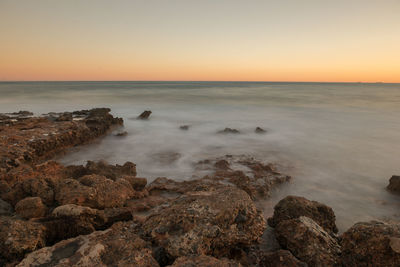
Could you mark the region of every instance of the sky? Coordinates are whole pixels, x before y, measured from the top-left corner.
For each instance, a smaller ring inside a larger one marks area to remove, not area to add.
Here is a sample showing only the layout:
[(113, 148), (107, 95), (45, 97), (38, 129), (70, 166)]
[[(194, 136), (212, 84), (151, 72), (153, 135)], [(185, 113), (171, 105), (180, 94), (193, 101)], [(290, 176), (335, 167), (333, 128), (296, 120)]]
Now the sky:
[(232, 0), (142, 0), (80, 0), (0, 0), (0, 80), (26, 81), (47, 80), (88, 80), (229, 81), (309, 81), (332, 82), (400, 82), (400, 0), (278, 0), (274, 1)]

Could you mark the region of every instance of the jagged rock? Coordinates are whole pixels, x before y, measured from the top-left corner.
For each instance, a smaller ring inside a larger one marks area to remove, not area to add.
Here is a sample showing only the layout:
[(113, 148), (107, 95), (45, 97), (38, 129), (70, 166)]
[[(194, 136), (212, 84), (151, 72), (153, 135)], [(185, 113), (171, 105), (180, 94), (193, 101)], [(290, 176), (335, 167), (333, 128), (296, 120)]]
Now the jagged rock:
[(0, 216), (9, 215), (13, 213), (13, 209), (11, 205), (7, 202), (1, 199), (0, 200)]
[(20, 215), (22, 217), (26, 219), (33, 218), (39, 218), (45, 216), (46, 212), (47, 212), (47, 208), (43, 203), (40, 197), (28, 197), (21, 200), (16, 204), (15, 209), (16, 213)]
[(335, 214), (331, 208), (323, 204), (316, 201), (311, 201), (305, 198), (297, 196), (287, 196), (278, 203), (274, 208), (274, 213), (273, 217), (268, 219), (268, 223), (271, 227), (275, 227), (281, 222), (286, 220), (291, 219), (297, 218), (301, 216), (306, 216), (312, 219), (317, 223), (329, 233), (337, 233), (338, 230), (335, 223)]
[(44, 226), (38, 223), (13, 218), (5, 216), (0, 216), (0, 266), (4, 266), (8, 262), (12, 262), (21, 260), (24, 257), (25, 253), (28, 253), (45, 246), (46, 242), (45, 237), (45, 230)]
[(179, 127), (179, 129), (184, 130), (189, 130), (189, 127), (191, 126), (187, 125), (183, 125)]
[(186, 256), (177, 258), (172, 265), (169, 266), (174, 267), (192, 267), (190, 266), (196, 267), (194, 266), (201, 267), (239, 267), (243, 265), (240, 265), (240, 264), (230, 260), (226, 259), (219, 259), (209, 256), (203, 255), (199, 255), (201, 256)]
[(143, 112), (136, 118), (141, 120), (145, 120), (149, 119), (150, 116), (152, 112), (153, 111), (147, 110)]
[(73, 120), (73, 116), (72, 113), (68, 112), (65, 112), (61, 114), (56, 118), (56, 121), (60, 122), (63, 121), (71, 121)]
[(131, 162), (125, 162), (122, 166), (118, 164), (114, 165), (111, 165), (104, 161), (100, 161), (96, 162), (92, 161), (88, 161), (86, 166), (68, 166), (66, 167), (68, 171), (73, 178), (79, 178), (85, 175), (95, 174), (102, 175), (106, 177), (115, 181), (116, 179), (126, 175), (131, 176), (136, 176), (136, 165)]
[(301, 216), (297, 218), (282, 221), (275, 227), (276, 237), (280, 245), (285, 249), (289, 250), (295, 257), (311, 266), (338, 266), (339, 264), (340, 247), (336, 240), (327, 232), (325, 230), (309, 217)]
[(134, 233), (132, 226), (128, 223), (116, 223), (111, 228), (104, 231), (98, 231), (94, 232), (89, 235), (82, 235), (72, 239), (64, 240), (50, 247), (43, 248), (27, 255), (27, 257), (16, 266), (20, 267), (29, 266), (79, 266), (83, 267), (90, 266), (142, 266), (155, 267), (159, 266), (156, 260), (153, 258), (150, 244), (146, 242)]
[(226, 129), (217, 132), (217, 133), (222, 134), (239, 134), (240, 132), (236, 129), (228, 128), (224, 128)]
[(291, 251), (285, 250), (280, 250), (272, 252), (264, 253), (260, 261), (259, 266), (266, 267), (306, 267), (309, 266), (305, 263), (300, 261), (289, 252)]
[(345, 266), (374, 266), (378, 267), (382, 266), (400, 266), (400, 224), (393, 224), (375, 221), (369, 222), (361, 222), (354, 225), (341, 236), (342, 254), (342, 264)]
[(389, 185), (387, 187), (388, 190), (393, 193), (400, 194), (400, 176), (394, 175), (390, 178), (389, 183)]
[(68, 179), (63, 180), (58, 186), (55, 198), (61, 205), (70, 204), (74, 204), (99, 209), (117, 207), (121, 207), (125, 204), (126, 200), (134, 196), (135, 192), (129, 182), (124, 179), (119, 179), (114, 181), (103, 176), (93, 174), (95, 175), (87, 175), (82, 177), (78, 180)]
[(191, 254), (200, 255), (205, 254), (217, 256), (225, 255), (236, 246), (247, 246), (259, 240), (265, 228), (265, 222), (261, 214), (255, 207), (249, 196), (243, 191), (232, 186), (220, 185), (207, 190), (200, 188), (196, 188), (182, 196), (168, 203), (165, 207), (153, 212), (143, 223), (142, 228), (146, 236), (152, 239), (156, 244), (164, 249), (168, 259), (172, 259)]
[(264, 129), (260, 127), (256, 127), (255, 132), (255, 133), (259, 134), (263, 134), (266, 133), (266, 129), (265, 131)]

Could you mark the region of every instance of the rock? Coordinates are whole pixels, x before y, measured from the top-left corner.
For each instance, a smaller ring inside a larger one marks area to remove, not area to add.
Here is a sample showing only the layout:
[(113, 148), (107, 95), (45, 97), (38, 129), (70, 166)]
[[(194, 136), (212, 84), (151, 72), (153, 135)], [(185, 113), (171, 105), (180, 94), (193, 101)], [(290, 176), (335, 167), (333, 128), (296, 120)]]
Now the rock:
[(217, 133), (222, 134), (239, 134), (240, 132), (236, 129), (228, 128), (224, 128), (226, 129), (217, 132)]
[(89, 234), (96, 230), (105, 228), (107, 219), (102, 211), (72, 204), (66, 204), (68, 205), (57, 206), (52, 212), (50, 216), (39, 220), (40, 223), (46, 227), (46, 234), (47, 244), (50, 245), (65, 239), (71, 238), (76, 236)]
[(27, 266), (79, 266), (83, 267), (90, 266), (140, 266), (159, 267), (157, 261), (153, 258), (150, 244), (141, 239), (132, 229), (132, 226), (128, 223), (116, 223), (111, 228), (104, 231), (97, 231), (85, 236), (79, 236), (75, 238), (62, 241), (50, 247), (45, 247), (30, 254), (16, 266), (22, 267)]
[(11, 205), (7, 202), (1, 199), (0, 200), (0, 216), (9, 215), (13, 213), (13, 209)]
[(128, 132), (126, 131), (122, 131), (124, 132), (119, 132), (115, 134), (115, 136), (120, 137), (124, 137), (128, 135)]
[(259, 134), (263, 134), (266, 133), (266, 130), (262, 129), (264, 128), (257, 127), (256, 126), (255, 133)]
[(264, 253), (260, 261), (259, 266), (266, 267), (307, 267), (306, 263), (300, 261), (289, 252), (291, 251), (285, 250), (279, 250), (272, 252)]
[(193, 188), (193, 191), (187, 193), (171, 201), (164, 207), (154, 211), (147, 217), (142, 226), (145, 236), (149, 237), (159, 246), (165, 250), (165, 257), (171, 259), (192, 254), (195, 255), (200, 255), (204, 254), (208, 255), (221, 256), (226, 255), (237, 246), (247, 246), (259, 240), (265, 228), (265, 222), (260, 212), (255, 207), (249, 196), (243, 191), (232, 186), (223, 185), (219, 185), (206, 190), (199, 188)]
[(59, 185), (55, 197), (58, 202), (62, 205), (69, 204), (74, 204), (99, 209), (117, 207), (121, 207), (125, 204), (126, 200), (132, 198), (135, 193), (129, 182), (124, 179), (119, 179), (115, 182), (112, 180), (100, 175), (87, 175), (82, 177), (78, 180), (70, 179), (64, 179)]
[(66, 112), (61, 114), (54, 120), (59, 122), (64, 121), (72, 121), (73, 119), (72, 113), (68, 112)]
[(189, 127), (191, 126), (187, 125), (183, 125), (179, 127), (179, 129), (184, 130), (189, 130)]
[(26, 221), (5, 216), (0, 216), (0, 266), (4, 266), (8, 262), (18, 261), (22, 259), (26, 253), (28, 253), (45, 246), (46, 241), (45, 238), (45, 228), (41, 224), (29, 221)]
[(88, 161), (86, 166), (67, 166), (67, 169), (73, 178), (79, 178), (85, 175), (89, 175), (94, 174), (102, 175), (110, 179), (115, 181), (116, 179), (126, 175), (132, 176), (136, 177), (136, 165), (131, 162), (125, 162), (122, 166), (118, 164), (114, 165), (111, 165), (104, 161), (100, 161), (96, 162), (92, 161)]
[(281, 222), (286, 220), (293, 219), (297, 218), (301, 216), (306, 216), (312, 219), (328, 232), (329, 234), (337, 233), (338, 230), (335, 223), (335, 214), (331, 208), (323, 204), (316, 201), (311, 201), (305, 198), (297, 196), (287, 196), (278, 203), (274, 208), (274, 213), (273, 217), (268, 219), (268, 223), (271, 227), (275, 227)]
[(400, 176), (394, 175), (390, 178), (389, 183), (389, 185), (387, 187), (388, 190), (393, 193), (400, 194)]
[(115, 222), (124, 221), (128, 221), (133, 219), (132, 212), (131, 214), (131, 209), (128, 207), (121, 207), (117, 208), (106, 208), (104, 211), (104, 216), (106, 220), (106, 227), (108, 227), (115, 223)]
[(32, 112), (28, 111), (21, 111), (17, 112), (9, 113), (9, 114), (17, 116), (32, 116), (33, 114)]
[(21, 200), (16, 204), (15, 209), (16, 213), (20, 215), (22, 217), (26, 219), (33, 218), (37, 218), (44, 217), (47, 211), (47, 208), (43, 203), (40, 197), (28, 197)]
[(369, 222), (361, 222), (354, 225), (341, 236), (342, 254), (342, 262), (343, 266), (394, 266), (400, 266), (400, 224), (393, 224), (375, 221)]
[(147, 110), (143, 112), (136, 118), (141, 120), (145, 120), (149, 119), (149, 115), (150, 116), (152, 112), (149, 110)]
[(124, 179), (128, 181), (131, 185), (133, 189), (137, 191), (141, 191), (146, 187), (147, 183), (147, 179), (145, 178), (143, 178), (131, 176), (125, 175), (127, 176), (122, 176), (122, 179)]
[(214, 165), (217, 169), (224, 170), (226, 170), (230, 169), (230, 163), (229, 165), (228, 161), (222, 159), (222, 160), (217, 161)]
[(276, 237), (282, 248), (289, 250), (295, 257), (311, 266), (338, 266), (339, 264), (340, 246), (334, 238), (320, 226), (309, 217), (301, 216), (297, 218), (282, 221), (275, 227)]
[(219, 259), (209, 256), (203, 255), (199, 255), (201, 256), (186, 256), (177, 258), (172, 265), (169, 266), (174, 267), (192, 267), (190, 266), (196, 267), (194, 266), (201, 267), (239, 267), (243, 265), (240, 265), (240, 264), (224, 258), (223, 259)]

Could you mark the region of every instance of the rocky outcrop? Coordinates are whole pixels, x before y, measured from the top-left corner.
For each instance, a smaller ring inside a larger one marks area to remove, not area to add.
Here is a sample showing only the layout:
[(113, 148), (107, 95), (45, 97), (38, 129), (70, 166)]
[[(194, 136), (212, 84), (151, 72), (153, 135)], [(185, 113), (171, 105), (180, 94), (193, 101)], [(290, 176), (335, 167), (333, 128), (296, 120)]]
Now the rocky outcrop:
[(35, 218), (39, 218), (45, 216), (46, 212), (47, 212), (47, 208), (43, 203), (40, 197), (28, 197), (21, 200), (16, 204), (15, 209), (16, 213), (20, 215), (22, 217), (26, 219)]
[(389, 186), (388, 184), (387, 189), (391, 192), (396, 194), (400, 194), (400, 176), (394, 175), (390, 178), (389, 182)]
[(64, 151), (70, 147), (88, 142), (104, 134), (115, 125), (121, 125), (123, 121), (119, 118), (115, 118), (109, 114), (110, 109), (104, 108), (100, 108), (90, 110), (77, 112), (80, 114), (73, 112), (73, 116), (79, 116), (79, 120), (74, 118), (71, 120), (54, 121), (45, 117), (19, 118), (12, 118), (0, 121), (0, 130), (5, 138), (0, 139), (0, 175), (4, 175), (9, 171), (25, 163), (30, 164), (39, 162), (44, 159), (48, 159), (56, 154)]
[(126, 175), (136, 177), (136, 165), (130, 161), (126, 162), (122, 165), (117, 164), (115, 165), (111, 165), (104, 161), (97, 161), (99, 162), (92, 161), (88, 161), (86, 166), (79, 165), (67, 166), (67, 171), (70, 176), (76, 179), (81, 177), (87, 175), (95, 174), (104, 176), (109, 179), (114, 180), (114, 181), (119, 178)]
[(152, 112), (153, 111), (147, 110), (143, 112), (137, 117), (137, 119), (144, 120), (148, 120)]
[(0, 266), (4, 266), (8, 261), (8, 263), (18, 261), (22, 259), (25, 254), (45, 246), (46, 240), (45, 227), (38, 223), (27, 221), (5, 216), (0, 216)]
[(348, 230), (341, 236), (342, 254), (342, 264), (345, 266), (388, 266), (400, 266), (400, 224), (392, 224), (375, 221), (365, 222), (357, 223)]
[(117, 223), (107, 230), (94, 232), (89, 235), (83, 235), (75, 238), (62, 241), (53, 246), (40, 249), (30, 254), (20, 263), (16, 266), (22, 267), (27, 266), (89, 266), (145, 266), (154, 267), (159, 266), (156, 260), (153, 258), (150, 244), (141, 239), (132, 229), (131, 223)]
[(335, 214), (331, 208), (323, 204), (316, 201), (311, 201), (305, 198), (297, 196), (288, 196), (278, 202), (278, 203), (274, 208), (274, 213), (273, 217), (268, 219), (268, 223), (271, 227), (275, 227), (281, 222), (292, 219), (298, 218), (303, 215), (312, 219), (329, 233), (337, 233), (338, 230), (335, 223)]
[(238, 263), (231, 261), (227, 259), (219, 259), (209, 256), (203, 255), (199, 255), (201, 256), (186, 256), (177, 258), (172, 265), (169, 266), (174, 267), (188, 267), (192, 266), (203, 267), (238, 267), (243, 266)]
[(265, 228), (265, 222), (260, 212), (255, 208), (254, 204), (245, 192), (232, 186), (226, 186), (220, 185), (208, 190), (202, 190), (202, 188), (193, 188), (193, 190), (170, 202), (165, 207), (153, 212), (143, 223), (142, 228), (146, 237), (151, 239), (160, 247), (165, 251), (166, 257), (172, 260), (178, 257), (184, 256), (192, 254), (197, 255), (212, 255), (217, 256), (226, 255), (237, 246), (247, 246), (259, 240)]
[(256, 127), (255, 132), (255, 133), (259, 134), (263, 134), (267, 132), (267, 131), (260, 127)]
[(300, 217), (283, 221), (278, 224), (275, 229), (276, 233), (276, 237), (279, 243), (283, 248), (288, 250), (297, 258), (311, 266), (339, 266), (340, 247), (336, 240), (320, 226), (309, 217), (301, 216)]

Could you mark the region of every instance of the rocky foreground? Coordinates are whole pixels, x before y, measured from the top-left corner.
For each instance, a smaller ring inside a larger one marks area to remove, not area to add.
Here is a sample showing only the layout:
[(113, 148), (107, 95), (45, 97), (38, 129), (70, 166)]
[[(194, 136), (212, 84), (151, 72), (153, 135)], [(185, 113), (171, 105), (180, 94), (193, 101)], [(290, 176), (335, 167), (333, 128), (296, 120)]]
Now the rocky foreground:
[[(145, 178), (136, 177), (136, 165), (130, 162), (120, 165), (110, 165), (105, 162), (89, 162), (84, 166), (64, 166), (50, 159), (55, 155), (65, 152), (67, 148), (90, 142), (122, 124), (122, 120), (109, 114), (110, 109), (95, 109), (70, 113), (50, 114), (43, 117), (32, 117), (30, 113), (0, 114), (0, 266), (344, 266), (400, 266), (400, 224), (373, 221), (357, 223), (339, 237), (333, 210), (324, 204), (296, 196), (289, 196), (280, 201), (275, 207), (273, 216), (266, 221), (257, 206), (257, 200), (268, 198), (271, 190), (290, 180), (289, 176), (279, 173), (273, 165), (267, 165), (248, 157), (227, 156), (198, 162), (197, 168), (212, 170), (211, 174), (199, 179), (179, 182), (166, 178), (159, 178), (148, 185)], [(268, 223), (277, 244), (273, 250), (267, 250), (260, 242), (266, 232)]]

